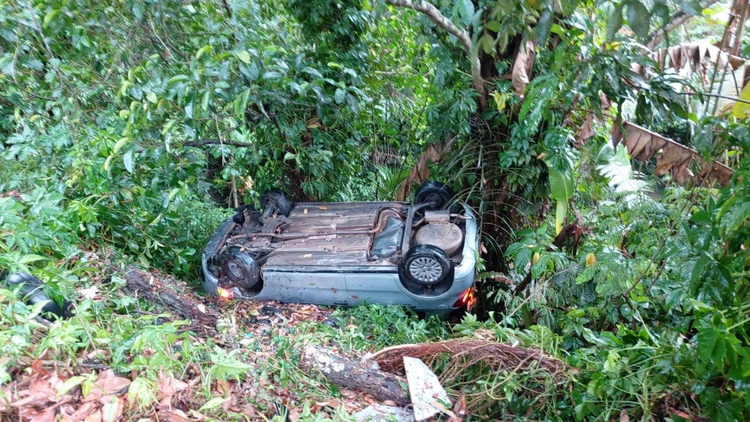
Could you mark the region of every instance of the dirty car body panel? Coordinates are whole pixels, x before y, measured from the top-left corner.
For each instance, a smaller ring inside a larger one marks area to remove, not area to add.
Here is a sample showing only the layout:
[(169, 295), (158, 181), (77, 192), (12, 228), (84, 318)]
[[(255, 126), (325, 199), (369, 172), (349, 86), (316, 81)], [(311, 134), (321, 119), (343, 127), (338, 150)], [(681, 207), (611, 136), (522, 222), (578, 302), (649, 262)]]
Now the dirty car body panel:
[[(461, 306), (460, 300), (473, 285), (476, 261), (477, 225), (474, 215), (467, 206), (454, 206), (454, 210), (430, 211), (426, 205), (411, 205), (405, 202), (355, 202), (351, 203), (298, 203), (285, 215), (262, 213), (248, 208), (240, 209), (231, 217), (222, 223), (207, 244), (202, 256), (203, 288), (209, 293), (235, 299), (272, 300), (323, 305), (351, 306), (366, 302), (404, 306), (426, 314), (445, 314)], [(423, 242), (451, 248), (450, 255), (437, 246), (417, 245), (417, 233), (422, 233)]]

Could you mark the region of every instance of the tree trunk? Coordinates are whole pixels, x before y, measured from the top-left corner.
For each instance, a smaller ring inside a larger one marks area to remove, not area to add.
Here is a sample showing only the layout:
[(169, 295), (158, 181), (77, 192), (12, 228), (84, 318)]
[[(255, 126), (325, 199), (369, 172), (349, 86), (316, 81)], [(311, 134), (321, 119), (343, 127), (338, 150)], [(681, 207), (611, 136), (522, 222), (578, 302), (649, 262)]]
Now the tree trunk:
[(400, 406), (407, 406), (410, 402), (408, 393), (404, 388), (406, 381), (399, 377), (379, 370), (370, 368), (334, 353), (324, 348), (317, 346), (307, 346), (304, 351), (301, 362), (301, 367), (308, 372), (320, 372), (333, 383), (344, 387), (367, 393), (377, 400), (382, 401), (391, 401)]
[(184, 293), (186, 289), (185, 284), (169, 277), (163, 279), (157, 278), (154, 274), (143, 271), (129, 265), (123, 271), (122, 276), (126, 282), (126, 287), (134, 291), (138, 295), (150, 301), (158, 303), (164, 306), (170, 311), (190, 320), (200, 326), (202, 330), (213, 331), (220, 316), (216, 311), (206, 307), (199, 301)]

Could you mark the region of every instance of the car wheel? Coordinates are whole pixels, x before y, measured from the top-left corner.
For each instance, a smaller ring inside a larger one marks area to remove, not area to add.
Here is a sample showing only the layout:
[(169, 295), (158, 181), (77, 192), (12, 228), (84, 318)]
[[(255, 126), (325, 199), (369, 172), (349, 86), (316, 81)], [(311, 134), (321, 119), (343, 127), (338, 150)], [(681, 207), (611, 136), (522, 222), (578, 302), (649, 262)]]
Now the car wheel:
[(36, 277), (27, 273), (21, 272), (8, 275), (7, 271), (4, 270), (0, 272), (0, 285), (4, 285), (11, 288), (15, 288), (21, 286), (19, 292), (23, 297), (24, 301), (30, 305), (35, 305), (40, 302), (49, 301), (41, 309), (42, 315), (52, 314), (60, 318), (65, 318), (70, 316), (73, 308), (72, 304), (66, 300), (62, 300), (62, 307), (43, 292), (44, 283)]
[(449, 205), (455, 195), (451, 188), (442, 183), (433, 181), (428, 181), (417, 190), (414, 196), (414, 205), (417, 205), (429, 203), (430, 205), (426, 209), (433, 211), (443, 209)]
[(277, 189), (273, 189), (261, 195), (260, 204), (263, 210), (263, 217), (269, 217), (273, 215), (279, 215), (288, 216), (294, 206), (294, 204), (285, 193)]
[(247, 293), (257, 293), (255, 288), (260, 280), (260, 267), (253, 257), (247, 251), (236, 248), (229, 248), (220, 255), (219, 260), (221, 267), (221, 280), (225, 277), (233, 284), (242, 290)]
[(399, 267), (399, 273), (403, 280), (423, 286), (428, 287), (435, 286), (445, 281), (451, 272), (451, 263), (445, 251), (438, 247), (424, 244), (412, 247), (406, 254)]

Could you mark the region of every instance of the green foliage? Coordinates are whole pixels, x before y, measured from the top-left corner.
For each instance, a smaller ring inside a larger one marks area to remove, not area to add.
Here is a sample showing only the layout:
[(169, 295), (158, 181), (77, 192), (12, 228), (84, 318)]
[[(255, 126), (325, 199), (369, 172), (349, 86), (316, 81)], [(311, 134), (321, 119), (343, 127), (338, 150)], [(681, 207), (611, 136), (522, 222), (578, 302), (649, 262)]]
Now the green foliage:
[(35, 320), (45, 303), (40, 302), (30, 308), (11, 291), (6, 289), (0, 289), (0, 307), (3, 311), (0, 315), (0, 353), (9, 360), (0, 363), (0, 385), (12, 380), (8, 372), (9, 368), (16, 364), (21, 357), (25, 356), (34, 344), (33, 332), (45, 327)]
[(321, 44), (321, 48), (317, 49), (316, 54), (321, 55), (323, 59), (330, 59), (348, 53), (352, 55), (352, 59), (362, 59), (366, 53), (353, 51), (358, 45), (371, 19), (371, 14), (362, 8), (362, 2), (354, 0), (334, 1), (314, 1), (294, 0), (287, 3), (286, 7), (297, 20), (302, 23), (303, 33), (307, 39), (316, 40)]
[(596, 167), (602, 176), (608, 179), (608, 185), (618, 193), (635, 193), (647, 188), (647, 182), (636, 178), (636, 174), (633, 169), (625, 146), (620, 144), (616, 150), (609, 144), (605, 144), (596, 158), (600, 164)]
[[(608, 42), (617, 38), (618, 31), (626, 24), (638, 38), (645, 39), (655, 30), (660, 30), (672, 22), (671, 15), (678, 11), (685, 14), (695, 16), (701, 14), (702, 6), (698, 0), (676, 0), (653, 2), (642, 2), (638, 0), (626, 0), (614, 2), (613, 8), (606, 21), (606, 38)], [(623, 12), (627, 19), (623, 20)]]
[(342, 338), (352, 337), (352, 347), (357, 349), (368, 348), (380, 348), (398, 344), (422, 343), (428, 340), (435, 340), (447, 336), (445, 328), (438, 318), (419, 319), (403, 308), (395, 306), (369, 305), (362, 305), (342, 312), (340, 317), (351, 323)]
[[(513, 260), (513, 268), (522, 274), (529, 272), (533, 280), (524, 301), (502, 294), (495, 295), (510, 310), (499, 323), (512, 327), (546, 325), (560, 333), (570, 364), (589, 370), (578, 376), (579, 390), (574, 396), (576, 418), (584, 419), (589, 415), (603, 415), (610, 419), (625, 411), (632, 415), (665, 414), (664, 405), (675, 400), (688, 408), (695, 407), (713, 420), (744, 419), (750, 410), (747, 406), (748, 387), (742, 379), (747, 376), (750, 348), (747, 333), (749, 319), (747, 257), (744, 248), (748, 240), (746, 200), (744, 185), (736, 181), (746, 177), (747, 161), (743, 153), (733, 184), (720, 190), (671, 188), (664, 191), (658, 203), (642, 193), (619, 189), (628, 177), (614, 168), (630, 170), (609, 151), (608, 165), (599, 166), (613, 181), (623, 179), (600, 197), (585, 198), (580, 191), (575, 204), (581, 206), (582, 226), (590, 230), (572, 250), (570, 241), (560, 249), (552, 244), (546, 224), (536, 231), (526, 230), (518, 233), (519, 240), (507, 249), (506, 255)], [(741, 124), (726, 125), (722, 122), (706, 120), (715, 139), (724, 141), (723, 146), (741, 146), (747, 142), (747, 127)]]

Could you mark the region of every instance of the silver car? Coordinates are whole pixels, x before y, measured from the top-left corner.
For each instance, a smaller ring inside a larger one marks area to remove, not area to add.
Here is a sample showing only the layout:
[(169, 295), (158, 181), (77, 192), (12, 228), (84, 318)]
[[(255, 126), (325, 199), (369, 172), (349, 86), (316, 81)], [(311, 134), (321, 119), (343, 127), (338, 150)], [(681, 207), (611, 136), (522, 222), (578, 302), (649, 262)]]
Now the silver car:
[(474, 280), (478, 241), (476, 218), (468, 206), (452, 203), (453, 194), (446, 185), (429, 181), (416, 192), (413, 205), (405, 202), (293, 203), (281, 191), (273, 190), (261, 196), (262, 213), (248, 206), (237, 209), (236, 213), (221, 224), (209, 241), (202, 254), (203, 287), (206, 292), (230, 299), (272, 300), (323, 305), (352, 306), (365, 302), (408, 307), (425, 314), (445, 314), (468, 305), (473, 299), (472, 288)]

